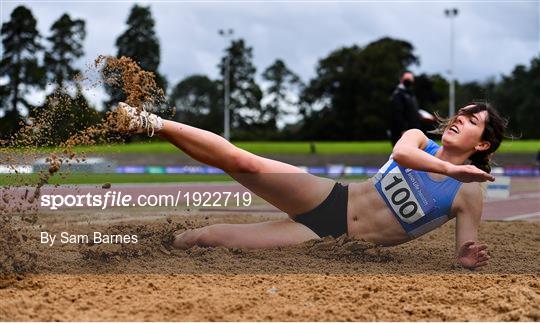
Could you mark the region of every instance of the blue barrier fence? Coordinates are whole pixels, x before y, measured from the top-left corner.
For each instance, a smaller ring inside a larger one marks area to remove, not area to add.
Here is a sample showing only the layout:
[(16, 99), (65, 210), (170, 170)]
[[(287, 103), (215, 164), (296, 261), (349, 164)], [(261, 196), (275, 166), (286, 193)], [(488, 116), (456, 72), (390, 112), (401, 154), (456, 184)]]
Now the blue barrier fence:
[[(115, 173), (126, 174), (213, 174), (225, 174), (221, 169), (209, 166), (118, 166)], [(309, 173), (317, 175), (340, 176), (357, 176), (362, 175), (367, 176), (371, 176), (379, 172), (377, 167), (354, 166), (335, 165), (319, 166), (314, 167), (298, 166)], [(497, 168), (493, 169), (492, 174), (504, 176), (540, 176), (540, 167), (530, 166), (515, 166), (511, 167)]]
[[(187, 165), (169, 166), (116, 166), (110, 165), (104, 170), (98, 171), (101, 173), (136, 174), (225, 174), (222, 170), (209, 166), (191, 166)], [(379, 168), (375, 167), (336, 165), (330, 165), (326, 166), (297, 166), (312, 174), (334, 177), (347, 176), (371, 176), (377, 173)], [(536, 166), (509, 166), (507, 167), (497, 167), (492, 170), (492, 175), (519, 177), (533, 177), (540, 176), (540, 167)], [(21, 174), (28, 173), (36, 173), (43, 170), (42, 167), (27, 165), (0, 165), (0, 174), (11, 173), (17, 173)], [(74, 169), (70, 168), (69, 171), (74, 172), (88, 172), (92, 173), (97, 172), (94, 168), (84, 169)]]

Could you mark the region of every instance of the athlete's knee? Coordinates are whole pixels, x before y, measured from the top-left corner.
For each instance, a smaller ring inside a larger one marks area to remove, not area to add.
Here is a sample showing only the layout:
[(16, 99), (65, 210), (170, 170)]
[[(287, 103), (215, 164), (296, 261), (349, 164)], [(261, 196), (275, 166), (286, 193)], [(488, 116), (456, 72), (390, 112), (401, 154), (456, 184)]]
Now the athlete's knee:
[(235, 173), (260, 173), (260, 163), (257, 159), (257, 157), (241, 149), (236, 149), (230, 153), (228, 163), (228, 171)]

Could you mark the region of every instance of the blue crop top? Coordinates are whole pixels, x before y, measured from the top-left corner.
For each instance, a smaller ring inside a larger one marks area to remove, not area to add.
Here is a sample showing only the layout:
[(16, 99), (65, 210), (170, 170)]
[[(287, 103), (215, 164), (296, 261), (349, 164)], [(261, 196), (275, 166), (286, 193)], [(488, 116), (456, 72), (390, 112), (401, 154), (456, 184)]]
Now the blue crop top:
[[(403, 167), (396, 163), (391, 156), (388, 162), (380, 168), (378, 172), (372, 179), (376, 189), (409, 236), (415, 238), (436, 228), (447, 222), (451, 217), (451, 206), (462, 183), (450, 177), (440, 180), (433, 179), (425, 172)], [(424, 151), (433, 155), (441, 148), (430, 139)]]

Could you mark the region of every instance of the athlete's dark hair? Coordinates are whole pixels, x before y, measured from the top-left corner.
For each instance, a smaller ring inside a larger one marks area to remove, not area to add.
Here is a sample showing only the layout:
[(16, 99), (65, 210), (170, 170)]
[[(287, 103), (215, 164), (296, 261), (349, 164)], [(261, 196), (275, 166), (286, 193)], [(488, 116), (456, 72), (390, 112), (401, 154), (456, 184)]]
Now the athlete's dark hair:
[(491, 173), (491, 158), (493, 154), (499, 147), (505, 135), (505, 130), (509, 121), (500, 115), (496, 109), (486, 102), (474, 102), (467, 105), (473, 107), (461, 108), (456, 115), (450, 118), (442, 118), (438, 117), (439, 121), (439, 126), (433, 133), (441, 134), (454, 123), (459, 115), (471, 116), (476, 113), (483, 111), (487, 111), (488, 115), (485, 121), (485, 127), (481, 137), (482, 140), (490, 142), (490, 147), (484, 151), (478, 151), (472, 154), (469, 158), (471, 164), (488, 173)]

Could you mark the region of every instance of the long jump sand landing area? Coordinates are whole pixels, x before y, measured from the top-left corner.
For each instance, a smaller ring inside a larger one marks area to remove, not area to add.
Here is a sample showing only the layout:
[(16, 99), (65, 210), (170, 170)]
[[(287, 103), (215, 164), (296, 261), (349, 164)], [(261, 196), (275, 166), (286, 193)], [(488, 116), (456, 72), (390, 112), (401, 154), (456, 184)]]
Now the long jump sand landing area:
[[(159, 241), (167, 230), (167, 224), (138, 226), (130, 223), (131, 228), (147, 238), (134, 248), (67, 247), (52, 251), (38, 253), (36, 268), (54, 273), (4, 278), (0, 292), (0, 319), (5, 320), (94, 320), (115, 321), (146, 320), (155, 321), (174, 320), (308, 320), (312, 321), (373, 320), (540, 320), (540, 247), (540, 222), (485, 222), (479, 237), (490, 246), (492, 262), (481, 270), (473, 272), (452, 265), (454, 225), (448, 225), (417, 240), (398, 247), (380, 249), (368, 247), (361, 243), (331, 240), (307, 243), (296, 247), (257, 251), (217, 248), (193, 248), (187, 251), (170, 252), (161, 248)], [(203, 215), (192, 216), (189, 226), (225, 221), (236, 222), (253, 221), (255, 217), (245, 215), (212, 217), (214, 221), (205, 220)], [(171, 225), (187, 223), (176, 217)], [(129, 274), (137, 271), (149, 274)]]
[[(18, 221), (0, 236), (3, 253), (12, 256), (12, 267), (31, 269), (35, 274), (5, 275), (0, 280), (0, 320), (103, 320), (107, 321), (222, 320), (336, 321), (347, 320), (493, 320), (498, 321), (517, 320), (540, 321), (540, 222), (531, 216), (524, 221), (484, 221), (480, 228), (479, 239), (489, 245), (491, 263), (481, 270), (471, 271), (456, 266), (453, 261), (454, 221), (414, 241), (396, 247), (378, 248), (366, 243), (345, 238), (310, 241), (298, 246), (264, 250), (251, 250), (195, 247), (186, 251), (170, 251), (163, 247), (175, 230), (217, 223), (245, 223), (279, 218), (285, 216), (277, 212), (228, 212), (172, 210), (130, 209), (126, 211), (115, 210), (86, 217), (86, 210), (66, 211), (45, 214), (35, 226)], [(44, 230), (86, 234), (96, 231), (139, 235), (139, 244), (98, 245), (93, 243), (46, 246), (39, 244), (39, 233)], [(527, 195), (537, 192), (537, 182), (527, 181), (515, 186), (509, 199), (502, 201), (487, 201), (485, 205), (486, 216), (500, 219), (538, 211), (538, 199), (528, 200)], [(501, 206), (514, 203), (532, 204), (532, 209), (519, 209), (517, 204), (505, 212)]]

